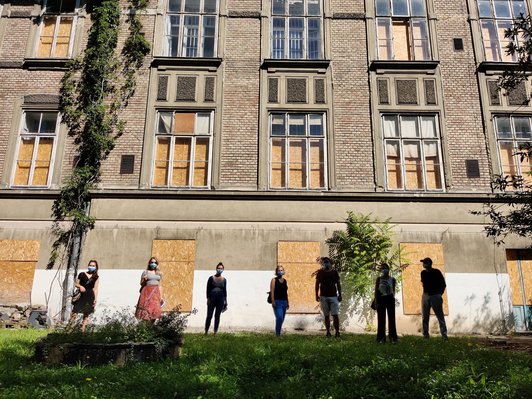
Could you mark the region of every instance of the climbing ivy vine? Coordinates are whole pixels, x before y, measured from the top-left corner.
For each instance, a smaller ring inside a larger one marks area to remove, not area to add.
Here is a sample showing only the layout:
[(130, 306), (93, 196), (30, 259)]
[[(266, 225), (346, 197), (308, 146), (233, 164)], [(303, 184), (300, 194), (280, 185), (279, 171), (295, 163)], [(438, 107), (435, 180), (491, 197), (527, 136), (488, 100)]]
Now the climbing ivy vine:
[(95, 188), (101, 177), (101, 165), (112, 150), (118, 137), (124, 133), (125, 124), (120, 118), (120, 111), (126, 107), (130, 98), (135, 93), (137, 71), (142, 67), (145, 56), (150, 52), (150, 46), (142, 33), (142, 25), (139, 14), (146, 9), (148, 0), (128, 0), (128, 12), (125, 21), (129, 26), (129, 33), (120, 54), (117, 50), (123, 9), (119, 0), (88, 0), (86, 5), (92, 24), (88, 34), (87, 47), (82, 55), (68, 63), (68, 68), (61, 82), (60, 97), (60, 108), (63, 123), (68, 127), (68, 135), (73, 137), (77, 152), (77, 161), (71, 175), (64, 183), (59, 195), (52, 208), (53, 224), (52, 229), (55, 239), (47, 268), (52, 268), (57, 261), (60, 253), (70, 260), (76, 239), (80, 240), (83, 234), (94, 227), (95, 219), (87, 214), (91, 188)]

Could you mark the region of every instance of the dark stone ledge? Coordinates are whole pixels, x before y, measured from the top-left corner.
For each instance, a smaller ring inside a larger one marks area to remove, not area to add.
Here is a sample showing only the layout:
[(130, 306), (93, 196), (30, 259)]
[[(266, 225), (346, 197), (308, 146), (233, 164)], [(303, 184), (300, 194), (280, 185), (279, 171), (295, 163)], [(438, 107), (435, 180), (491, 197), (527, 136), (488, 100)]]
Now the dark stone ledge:
[(488, 72), (488, 71), (501, 73), (508, 70), (512, 70), (515, 71), (519, 69), (519, 64), (516, 62), (492, 62), (484, 61), (479, 64), (478, 69), (481, 72)]
[(217, 68), (221, 65), (222, 59), (220, 58), (199, 58), (177, 57), (157, 56), (153, 58), (151, 65), (154, 67), (163, 66), (170, 66), (201, 67), (213, 67)]
[(365, 20), (365, 14), (361, 13), (333, 13), (332, 18), (333, 19), (340, 19), (359, 20)]
[(432, 60), (430, 61), (404, 61), (382, 60), (375, 60), (370, 63), (370, 70), (388, 69), (395, 70), (406, 70), (410, 71), (419, 70), (427, 71), (431, 70), (435, 70), (439, 64), (439, 61)]
[(23, 67), (27, 69), (44, 70), (63, 70), (61, 71), (67, 70), (67, 64), (70, 59), (68, 58), (26, 58), (24, 61)]
[(303, 60), (281, 59), (264, 59), (261, 68), (264, 69), (272, 68), (295, 69), (327, 69), (330, 64), (330, 60)]
[(261, 12), (259, 11), (229, 11), (228, 13), (228, 17), (233, 18), (261, 18)]
[(23, 19), (32, 17), (32, 11), (30, 10), (13, 10), (8, 14), (8, 18), (23, 18)]
[(60, 100), (60, 96), (55, 94), (32, 94), (24, 96), (24, 104), (51, 104), (58, 105)]
[(0, 69), (10, 69), (15, 68), (13, 69), (18, 69), (23, 67), (23, 62), (19, 61), (0, 61)]

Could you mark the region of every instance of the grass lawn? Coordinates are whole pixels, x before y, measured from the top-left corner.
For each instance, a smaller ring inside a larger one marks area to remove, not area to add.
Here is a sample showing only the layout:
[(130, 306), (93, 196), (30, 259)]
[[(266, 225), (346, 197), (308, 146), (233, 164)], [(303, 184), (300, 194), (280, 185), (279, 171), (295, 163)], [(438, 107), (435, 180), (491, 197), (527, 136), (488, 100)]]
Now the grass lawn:
[(32, 363), (33, 342), (47, 332), (36, 330), (0, 330), (0, 398), (9, 398), (274, 398), (512, 398), (532, 398), (532, 356), (524, 353), (505, 352), (480, 347), (475, 340), (464, 338), (451, 338), (448, 343), (436, 338), (425, 340), (419, 337), (403, 337), (397, 345), (377, 345), (373, 336), (345, 334), (341, 339), (327, 339), (322, 336), (287, 335), (277, 340), (272, 334), (257, 334), (245, 333), (221, 334), (217, 337), (186, 334), (183, 358), (157, 363), (131, 364), (124, 367), (108, 366), (93, 368), (77, 366), (51, 367)]

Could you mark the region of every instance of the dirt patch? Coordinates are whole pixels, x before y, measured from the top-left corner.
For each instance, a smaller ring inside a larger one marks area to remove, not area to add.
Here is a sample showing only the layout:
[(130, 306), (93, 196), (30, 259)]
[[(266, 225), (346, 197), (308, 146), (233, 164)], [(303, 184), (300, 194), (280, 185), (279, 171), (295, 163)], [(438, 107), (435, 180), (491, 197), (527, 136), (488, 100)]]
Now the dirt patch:
[(479, 338), (477, 341), (479, 345), (488, 348), (495, 349), (503, 351), (508, 351), (526, 353), (532, 355), (532, 337), (527, 338)]

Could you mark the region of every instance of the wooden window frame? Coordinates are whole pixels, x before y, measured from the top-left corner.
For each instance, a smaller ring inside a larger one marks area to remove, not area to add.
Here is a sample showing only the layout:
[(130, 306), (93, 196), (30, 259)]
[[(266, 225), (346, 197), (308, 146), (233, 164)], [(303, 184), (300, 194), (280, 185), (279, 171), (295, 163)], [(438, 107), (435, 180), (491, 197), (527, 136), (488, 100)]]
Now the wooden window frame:
[[(271, 190), (294, 191), (322, 191), (327, 190), (328, 185), (327, 172), (328, 159), (327, 158), (327, 141), (326, 116), (326, 112), (270, 112), (268, 124), (269, 128), (269, 152), (268, 163), (269, 187)], [(289, 142), (296, 140), (305, 140), (305, 149), (307, 156), (305, 163), (306, 182), (304, 187), (290, 187), (289, 154), (290, 149)], [(309, 158), (310, 154), (310, 144), (314, 141), (318, 141), (322, 143), (323, 153), (323, 186), (319, 187), (310, 187), (311, 183), (311, 163)], [(284, 165), (285, 187), (274, 187), (272, 174), (273, 154), (272, 148), (274, 140), (280, 140), (285, 139), (284, 152)], [(290, 115), (305, 116), (305, 124), (306, 128), (305, 135), (290, 135), (288, 132)], [(310, 135), (309, 122), (309, 115), (320, 115), (322, 118), (322, 136)], [(283, 115), (285, 119), (285, 135), (273, 135), (272, 130), (272, 118), (276, 115)]]
[[(289, 2), (286, 1), (284, 13), (274, 11), (274, 1), (272, 1), (271, 9), (270, 36), (270, 54), (272, 59), (289, 59), (312, 60), (320, 60), (324, 58), (324, 39), (323, 8), (323, 1), (319, 0), (320, 13), (317, 15), (309, 14), (308, 7), (308, 0), (303, 0), (304, 11), (302, 15), (291, 15), (289, 9)], [(302, 57), (292, 57), (290, 49), (290, 43), (291, 41), (290, 32), (296, 29), (290, 27), (291, 20), (303, 19), (303, 33), (301, 38), (302, 44)], [(309, 20), (319, 20), (319, 36), (315, 39), (319, 41), (318, 52), (318, 56), (310, 56), (309, 44), (310, 40), (309, 33)], [(274, 41), (282, 41), (274, 36), (274, 22), (277, 20), (283, 20), (284, 24), (283, 30), (284, 34), (282, 52), (282, 56), (277, 55), (277, 51), (274, 50)]]
[[(163, 55), (168, 57), (199, 58), (205, 58), (204, 52), (205, 39), (204, 30), (204, 21), (206, 17), (215, 17), (215, 22), (213, 52), (212, 56), (205, 57), (207, 58), (216, 57), (217, 51), (217, 44), (219, 21), (219, 12), (220, 2), (216, 0), (216, 10), (212, 12), (204, 12), (204, 0), (200, 0), (200, 12), (195, 12), (185, 11), (185, 1), (181, 1), (181, 11), (176, 11), (170, 10), (170, 2), (167, 1), (165, 18), (164, 22), (165, 26), (165, 33), (163, 39)], [(184, 34), (185, 30), (184, 21), (186, 17), (198, 17), (197, 55), (186, 55), (187, 49), (185, 45), (186, 42)], [(177, 55), (171, 55), (171, 38), (176, 36), (171, 35), (171, 18), (179, 18), (179, 27), (177, 51)]]
[[(425, 7), (424, 14), (413, 15), (412, 6), (412, 0), (407, 0), (408, 9), (407, 13), (401, 13), (393, 11), (393, 4), (391, 0), (387, 0), (388, 4), (388, 12), (379, 12), (375, 4), (376, 12), (376, 39), (377, 59), (381, 60), (418, 61), (427, 61), (432, 60), (430, 27), (428, 22), (427, 7), (425, 2)], [(401, 24), (407, 27), (408, 40), (404, 48), (400, 42), (395, 43), (393, 24)], [(426, 38), (415, 38), (415, 25), (423, 22), (426, 30)], [(385, 26), (390, 35), (383, 38), (379, 34), (381, 26)], [(408, 52), (408, 58), (396, 58), (400, 52), (399, 49)], [(419, 46), (420, 42), (422, 51), (426, 56), (417, 57), (416, 50)], [(385, 43), (386, 56), (381, 56), (381, 42)]]
[[(532, 184), (532, 177), (528, 172), (532, 171), (532, 166), (531, 164), (528, 171), (523, 171), (522, 162), (517, 158), (520, 156), (515, 154), (518, 150), (520, 144), (524, 144), (532, 141), (532, 138), (518, 138), (516, 134), (515, 125), (515, 118), (527, 118), (529, 128), (532, 132), (532, 115), (506, 115), (500, 114), (493, 116), (493, 123), (496, 141), (497, 153), (499, 164), (500, 175), (506, 175), (504, 169), (504, 165), (501, 148), (501, 143), (511, 143), (514, 153), (510, 159), (513, 159), (513, 163), (511, 166), (517, 170), (517, 174), (508, 176), (522, 178), (524, 183), (528, 184)], [(503, 118), (508, 118), (511, 131), (511, 137), (499, 137), (498, 121)], [(506, 190), (514, 190), (513, 186), (509, 185)]]
[[(385, 171), (386, 191), (417, 192), (443, 192), (445, 187), (443, 161), (441, 145), (441, 138), (438, 114), (434, 113), (421, 114), (399, 113), (382, 113), (381, 118), (383, 149), (383, 158), (385, 161)], [(419, 143), (419, 147), (422, 171), (423, 188), (411, 189), (407, 188), (405, 183), (406, 179), (406, 175), (404, 153), (403, 149), (405, 141)], [(409, 117), (417, 117), (417, 128), (420, 129), (421, 124), (421, 118), (426, 117), (434, 117), (434, 122), (436, 137), (424, 138), (421, 129), (416, 137), (402, 136), (401, 129), (400, 118), (404, 116)], [(391, 188), (389, 184), (388, 165), (386, 146), (388, 142), (399, 142), (400, 150), (400, 169), (402, 188)], [(437, 189), (428, 188), (427, 183), (427, 167), (425, 153), (425, 142), (436, 142), (437, 154), (439, 161), (439, 175), (441, 188)], [(385, 126), (384, 117), (394, 116), (398, 135), (394, 137), (385, 137)]]
[[(54, 167), (60, 122), (60, 116), (57, 111), (28, 109), (23, 111), (21, 119), (15, 152), (15, 157), (10, 180), (12, 188), (49, 188), (51, 183)], [(33, 180), (36, 164), (36, 159), (40, 141), (43, 138), (51, 139), (53, 140), (48, 171), (47, 181), (45, 185), (36, 185), (30, 184)], [(47, 113), (56, 113), (57, 115), (55, 129), (53, 133), (23, 132), (24, 120), (28, 113), (40, 113), (40, 124), (42, 121), (42, 114)], [(17, 169), (17, 164), (19, 160), (19, 154), (21, 142), (25, 138), (35, 140), (30, 165), (30, 169), (28, 177), (28, 184), (24, 185), (19, 184), (15, 184), (15, 180)]]
[[(43, 11), (41, 15), (36, 43), (35, 42), (34, 56), (38, 58), (53, 59), (58, 59), (71, 58), (73, 50), (78, 16), (80, 8), (80, 4), (81, 0), (75, 0), (74, 11), (69, 13), (53, 12), (48, 12), (47, 8), (48, 0), (44, 0)], [(73, 19), (70, 30), (68, 47), (66, 56), (55, 56), (57, 41), (62, 19), (67, 18)], [(40, 51), (41, 38), (43, 31), (44, 23), (47, 18), (52, 18), (56, 17), (54, 31), (52, 38), (52, 43), (49, 57), (39, 55)]]
[[(511, 14), (510, 18), (507, 16), (501, 17), (497, 16), (493, 0), (486, 0), (480, 1), (476, 0), (477, 6), (477, 10), (479, 14), (479, 26), (482, 42), (482, 46), (484, 53), (484, 60), (491, 62), (517, 62), (517, 58), (516, 55), (510, 55), (506, 54), (506, 46), (511, 40), (504, 38), (504, 33), (501, 37), (501, 30), (500, 25), (505, 24), (512, 26), (519, 16), (515, 15), (515, 11), (512, 6), (513, 2), (510, 0), (506, 0)], [(484, 35), (484, 27), (490, 25), (494, 28), (494, 36), (486, 37)], [(482, 3), (489, 3), (490, 15), (483, 15), (480, 5)], [(525, 16), (528, 15), (528, 10), (527, 1), (523, 2), (525, 9)], [(488, 48), (492, 52), (492, 56), (488, 57)], [(490, 43), (490, 47), (486, 47), (486, 43)], [(503, 27), (502, 30), (507, 29)]]
[[(214, 118), (214, 110), (191, 111), (187, 110), (158, 110), (155, 124), (159, 123), (160, 113), (168, 113), (172, 112), (172, 125), (168, 134), (160, 133), (159, 134), (157, 124), (155, 130), (155, 142), (153, 155), (152, 172), (150, 183), (152, 188), (189, 189), (210, 189), (211, 185), (212, 157)], [(191, 149), (187, 167), (188, 177), (188, 181), (186, 185), (172, 185), (173, 170), (175, 141), (182, 138), (189, 138), (191, 143)], [(198, 114), (209, 114), (209, 134), (203, 134), (195, 133), (185, 134), (172, 132), (176, 113), (194, 113), (194, 127), (196, 124)], [(208, 138), (207, 171), (207, 182), (205, 186), (198, 186), (194, 185), (194, 167), (197, 138), (202, 139)], [(168, 161), (166, 185), (156, 185), (154, 181), (155, 179), (157, 156), (157, 147), (159, 138), (166, 138), (170, 139), (170, 152)]]

